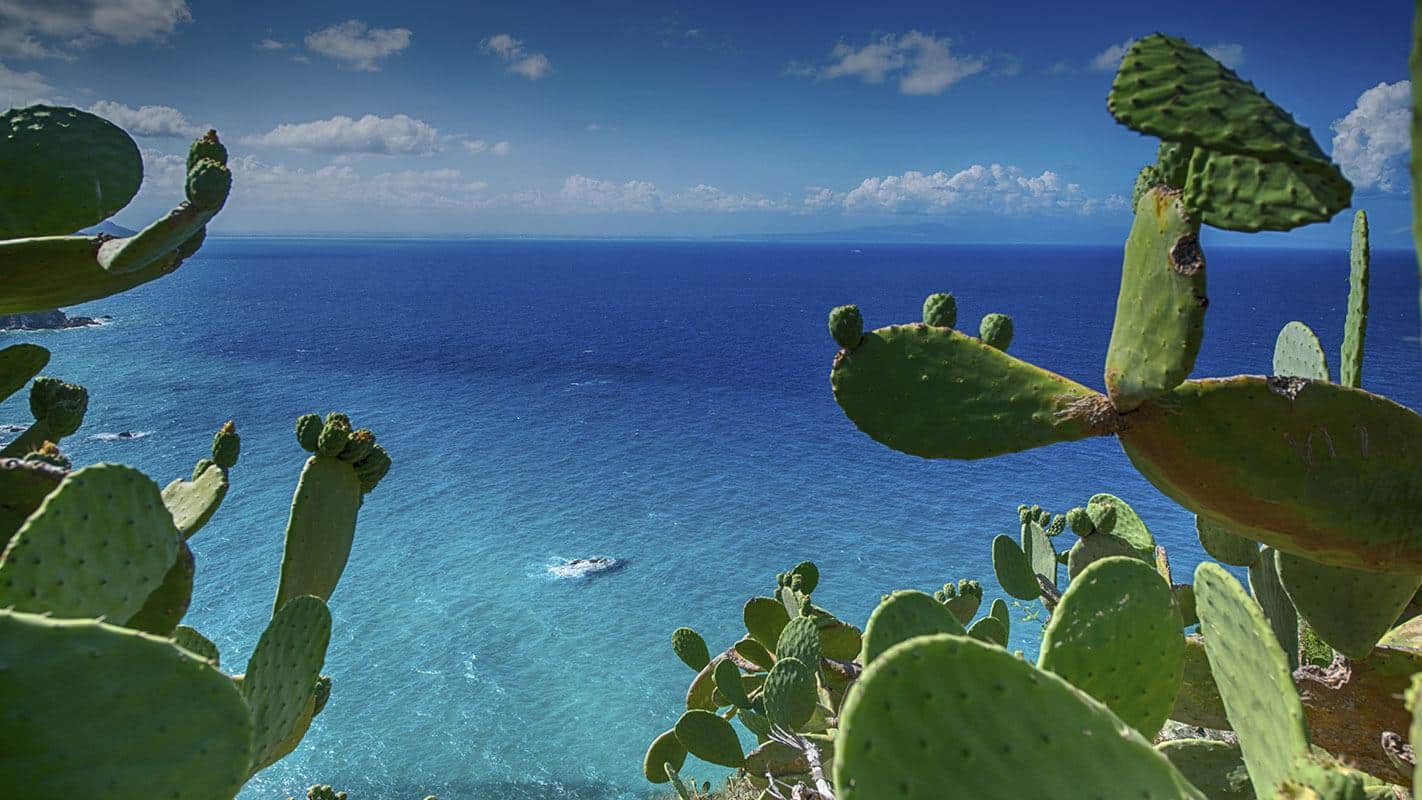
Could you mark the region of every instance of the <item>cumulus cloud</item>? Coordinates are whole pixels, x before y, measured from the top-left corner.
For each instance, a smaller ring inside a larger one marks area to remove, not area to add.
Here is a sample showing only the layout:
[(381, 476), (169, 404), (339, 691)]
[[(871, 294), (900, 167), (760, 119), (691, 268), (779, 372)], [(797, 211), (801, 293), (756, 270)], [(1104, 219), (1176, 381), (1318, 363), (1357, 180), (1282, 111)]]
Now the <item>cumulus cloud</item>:
[(1333, 122), (1332, 156), (1347, 177), (1360, 189), (1376, 188), (1386, 191), (1404, 191), (1409, 187), (1402, 173), (1406, 156), (1410, 152), (1411, 83), (1405, 80), (1390, 84), (1384, 81), (1360, 94), (1354, 109), (1344, 117)]
[(4, 0), (0, 5), (0, 56), (30, 58), (71, 57), (73, 49), (106, 39), (126, 44), (161, 39), (192, 18), (186, 0)]
[(262, 39), (253, 46), (257, 49), (264, 50), (282, 50), (289, 46), (285, 43), (268, 37)]
[(484, 39), (481, 43), (481, 49), (485, 54), (495, 56), (506, 64), (507, 70), (532, 80), (537, 80), (551, 73), (552, 67), (548, 58), (542, 52), (530, 52), (524, 46), (522, 41), (506, 33), (501, 33)]
[(144, 137), (187, 137), (199, 135), (204, 128), (189, 121), (182, 112), (172, 107), (160, 105), (145, 105), (136, 109), (117, 102), (105, 100), (96, 103), (88, 109), (92, 113), (105, 118), (123, 128), (132, 135)]
[(469, 139), (462, 142), (464, 147), (471, 153), (479, 154), (488, 153), (500, 157), (509, 155), (511, 151), (511, 144), (505, 140), (492, 143), (484, 139)]
[(733, 213), (751, 211), (770, 211), (784, 209), (784, 204), (757, 194), (727, 192), (709, 184), (698, 184), (681, 192), (664, 192), (651, 182), (642, 180), (612, 181), (580, 175), (567, 177), (552, 209), (570, 213), (652, 213), (657, 212), (680, 213), (696, 212), (713, 213)]
[(19, 71), (11, 69), (0, 62), (0, 109), (28, 105), (43, 99), (53, 89), (39, 73), (31, 71)]
[(821, 80), (830, 80), (842, 77), (857, 77), (864, 83), (879, 84), (891, 79), (896, 80), (901, 93), (913, 95), (938, 95), (956, 82), (985, 70), (987, 64), (982, 58), (954, 56), (950, 50), (951, 40), (915, 31), (898, 36), (886, 35), (859, 48), (841, 41), (832, 49), (829, 62), (821, 65), (792, 64), (786, 69), (789, 74)]
[[(1094, 56), (1089, 63), (1089, 68), (1095, 71), (1108, 72), (1116, 70), (1127, 51), (1137, 39), (1131, 38), (1117, 44), (1112, 45)], [(1237, 70), (1244, 62), (1245, 58), (1243, 45), (1237, 43), (1221, 42), (1202, 49), (1226, 67)]]
[(377, 71), (380, 67), (380, 61), (407, 48), (411, 44), (412, 32), (406, 28), (371, 28), (364, 21), (352, 19), (311, 33), (305, 39), (306, 47), (313, 52), (330, 58), (354, 69), (365, 71)]
[(1103, 198), (1090, 198), (1079, 185), (1066, 181), (1055, 172), (1048, 170), (1036, 175), (1028, 174), (1014, 166), (975, 164), (954, 173), (908, 171), (900, 175), (866, 178), (856, 187), (841, 193), (825, 187), (810, 187), (801, 203), (804, 211), (824, 211), (837, 208), (849, 213), (937, 215), (955, 213), (992, 213), (1011, 214), (1049, 212), (1088, 214), (1103, 210), (1125, 209), (1125, 197), (1113, 194)]
[(401, 114), (385, 117), (368, 114), (359, 119), (343, 116), (303, 123), (284, 123), (263, 134), (243, 139), (245, 144), (306, 150), (334, 154), (422, 155), (435, 152), (441, 147), (438, 129), (420, 120)]

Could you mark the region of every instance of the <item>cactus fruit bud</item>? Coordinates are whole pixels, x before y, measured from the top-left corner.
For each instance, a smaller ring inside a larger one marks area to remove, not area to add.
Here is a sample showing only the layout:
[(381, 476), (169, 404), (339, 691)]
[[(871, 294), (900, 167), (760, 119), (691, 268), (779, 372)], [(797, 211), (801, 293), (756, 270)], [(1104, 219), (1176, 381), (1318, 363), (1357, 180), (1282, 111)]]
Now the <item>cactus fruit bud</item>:
[(318, 679), (314, 692), (313, 717), (321, 713), (328, 701), (331, 693), (332, 685), (332, 678), (328, 675), (321, 675)]
[(220, 142), (216, 131), (210, 129), (202, 136), (194, 141), (189, 150), (186, 163), (186, 170), (191, 171), (197, 163), (203, 159), (209, 159), (225, 166), (228, 162), (228, 153), (224, 145)]
[(1018, 506), (1019, 521), (1021, 524), (1025, 524), (1031, 520), (1031, 511), (1029, 507), (1023, 503)]
[(1088, 536), (1095, 532), (1095, 526), (1091, 517), (1085, 508), (1076, 507), (1069, 510), (1066, 514), (1066, 523), (1076, 535), (1083, 537)]
[(37, 421), (45, 422), (53, 439), (72, 435), (81, 424), (87, 408), (88, 394), (84, 386), (66, 383), (53, 377), (38, 377), (33, 382), (29, 400), (32, 413)]
[(71, 461), (63, 455), (56, 444), (51, 441), (45, 441), (41, 446), (24, 457), (24, 461), (44, 463), (67, 470), (72, 467)]
[(295, 427), (297, 439), (302, 448), (313, 453), (318, 450), (319, 438), (322, 431), (322, 420), (317, 414), (305, 414), (297, 419)]
[(360, 461), (352, 464), (360, 483), (361, 493), (368, 493), (373, 490), (380, 481), (387, 473), (391, 465), (391, 459), (387, 451), (376, 443), (369, 454)]
[(229, 469), (237, 463), (240, 450), (240, 438), (236, 430), (234, 421), (228, 420), (214, 436), (212, 448), (212, 462), (224, 469)]
[(1050, 537), (1055, 537), (1064, 531), (1067, 523), (1065, 514), (1058, 514), (1053, 517), (1045, 529), (1046, 534)]
[(192, 206), (203, 211), (214, 211), (221, 208), (227, 199), (231, 187), (232, 177), (228, 167), (211, 159), (205, 158), (198, 161), (188, 173), (185, 187), (187, 199)]
[(375, 445), (375, 436), (371, 430), (363, 428), (352, 432), (345, 446), (338, 455), (340, 459), (349, 463), (359, 462), (372, 452)]
[(956, 300), (951, 293), (935, 293), (926, 298), (923, 305), (923, 324), (935, 327), (951, 328), (955, 326), (957, 318)]
[(845, 305), (834, 308), (829, 314), (829, 329), (833, 338), (841, 347), (851, 350), (858, 346), (863, 337), (863, 317), (857, 305)]
[(333, 412), (328, 415), (318, 438), (317, 451), (319, 455), (328, 456), (337, 456), (346, 447), (351, 431), (349, 420), (345, 415)]
[(983, 318), (980, 325), (980, 339), (985, 343), (999, 350), (1006, 351), (1013, 337), (1013, 322), (1010, 316), (998, 313), (990, 313)]

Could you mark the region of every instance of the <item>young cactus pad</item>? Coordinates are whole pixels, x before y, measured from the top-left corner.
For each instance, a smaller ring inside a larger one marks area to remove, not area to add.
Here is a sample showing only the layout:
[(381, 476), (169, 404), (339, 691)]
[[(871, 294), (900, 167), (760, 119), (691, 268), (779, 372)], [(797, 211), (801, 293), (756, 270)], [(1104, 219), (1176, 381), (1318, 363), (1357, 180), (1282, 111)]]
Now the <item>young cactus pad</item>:
[(951, 329), (919, 325), (901, 325), (867, 332), (858, 347), (838, 353), (830, 379), (835, 397), (847, 416), (865, 433), (891, 448), (926, 458), (983, 459), (1061, 441), (1070, 441), (1110, 433), (1115, 419), (1106, 398), (1081, 385), (1016, 358), (984, 342)]
[(902, 590), (893, 593), (876, 607), (869, 619), (863, 636), (860, 663), (867, 666), (893, 646), (918, 636), (942, 633), (963, 635), (966, 630), (949, 608), (926, 594), (912, 590)]
[(1026, 798), (1139, 797), (1205, 800), (1142, 736), (1100, 704), (1055, 675), (1041, 671), (1001, 648), (961, 636), (944, 634), (911, 639), (891, 649), (867, 667), (843, 706), (834, 765), (834, 781), (837, 800), (937, 800), (950, 795), (982, 800), (1020, 800)]
[(1354, 218), (1350, 251), (1350, 286), (1341, 355), (1339, 382), (1345, 386), (1360, 387), (1369, 304), (1370, 247), (1367, 214), (1359, 209)]
[(1422, 439), (1422, 416), (1387, 399), (1358, 389), (1299, 379), (1238, 376), (1225, 379), (1190, 381), (1134, 412), (1119, 434), (1121, 445), (1137, 469), (1161, 491), (1192, 511), (1226, 523), (1239, 534), (1326, 564), (1400, 574), (1422, 574), (1422, 533), (1410, 516), (1422, 496), (1422, 453), (1410, 444)]

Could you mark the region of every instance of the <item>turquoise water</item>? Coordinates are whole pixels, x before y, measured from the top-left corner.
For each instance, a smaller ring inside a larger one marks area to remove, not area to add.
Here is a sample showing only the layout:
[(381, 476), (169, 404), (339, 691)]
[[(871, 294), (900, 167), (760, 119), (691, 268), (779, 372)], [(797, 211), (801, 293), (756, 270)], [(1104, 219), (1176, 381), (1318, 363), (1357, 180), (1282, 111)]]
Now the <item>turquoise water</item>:
[[(364, 506), (352, 561), (331, 604), (336, 620), (326, 671), (334, 677), (333, 698), (297, 752), (249, 783), (243, 799), (286, 797), (317, 781), (338, 784), (357, 798), (641, 798), (651, 794), (639, 774), (644, 745), (674, 721), (689, 672), (669, 654), (669, 632), (680, 624), (698, 627), (716, 648), (738, 636), (741, 602), (769, 588), (775, 573), (806, 557), (822, 566), (819, 602), (860, 625), (883, 591), (992, 575), (987, 545), (994, 534), (1014, 530), (1020, 501), (1062, 510), (1102, 490), (1128, 498), (1171, 552), (1177, 575), (1188, 574), (1200, 557), (1190, 518), (1142, 481), (1109, 439), (1064, 445), (981, 463), (931, 463), (893, 452), (860, 435), (835, 407), (826, 379), (834, 348), (823, 323), (830, 306), (857, 301), (871, 326), (916, 319), (927, 292), (954, 290), (964, 327), (991, 310), (1015, 316), (1014, 353), (1098, 388), (1119, 270), (1119, 248), (881, 246), (596, 242), (475, 242), (216, 239), (173, 277), (76, 310), (115, 317), (106, 327), (23, 336), (55, 351), (49, 372), (91, 387), (86, 427), (65, 445), (76, 461), (119, 460), (141, 467), (162, 483), (189, 472), (222, 421), (235, 417), (244, 440), (232, 491), (215, 520), (194, 540), (199, 582), (188, 620), (219, 643), (227, 669), (239, 672), (270, 612), (288, 504), (303, 457), (290, 430), (296, 415), (345, 409), (392, 451), (396, 466)], [(1267, 373), (1275, 333), (1290, 318), (1311, 322), (1336, 355), (1345, 305), (1347, 260), (1340, 251), (1210, 250), (1210, 323), (1197, 374)], [(1416, 283), (1411, 253), (1377, 253), (1366, 386), (1419, 406)], [(626, 559), (625, 570), (585, 580), (555, 580), (546, 569), (556, 560), (594, 554)], [(1041, 627), (1019, 606), (1013, 646), (1034, 651)], [(26, 420), (23, 398), (0, 405), (0, 423)], [(125, 430), (152, 433), (129, 442), (92, 438)]]

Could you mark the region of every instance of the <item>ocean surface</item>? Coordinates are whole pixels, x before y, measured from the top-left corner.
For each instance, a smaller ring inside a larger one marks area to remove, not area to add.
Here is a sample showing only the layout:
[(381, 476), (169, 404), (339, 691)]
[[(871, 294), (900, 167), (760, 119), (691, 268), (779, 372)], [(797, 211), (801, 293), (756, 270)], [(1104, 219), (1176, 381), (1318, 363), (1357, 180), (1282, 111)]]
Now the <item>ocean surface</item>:
[[(240, 672), (270, 613), (290, 498), (304, 456), (291, 431), (299, 413), (345, 410), (390, 450), (395, 467), (363, 507), (351, 562), (331, 603), (336, 623), (325, 670), (335, 679), (332, 700), (297, 751), (250, 782), (242, 800), (279, 800), (319, 781), (347, 789), (354, 800), (654, 797), (639, 773), (644, 746), (676, 719), (690, 672), (670, 654), (669, 633), (693, 625), (718, 649), (738, 636), (743, 600), (773, 587), (774, 574), (805, 558), (819, 563), (823, 577), (816, 601), (861, 626), (883, 592), (978, 576), (996, 597), (988, 550), (993, 534), (1016, 531), (1016, 505), (1026, 502), (1061, 511), (1105, 490), (1128, 499), (1171, 553), (1177, 576), (1188, 576), (1201, 556), (1191, 518), (1138, 477), (1112, 439), (1066, 444), (984, 462), (928, 462), (889, 450), (859, 433), (834, 405), (827, 378), (835, 348), (825, 328), (828, 308), (855, 301), (871, 327), (917, 320), (926, 293), (954, 291), (965, 330), (994, 310), (1015, 317), (1013, 353), (1099, 389), (1119, 274), (1120, 248), (1087, 248), (616, 242), (214, 239), (176, 274), (128, 293), (71, 310), (115, 318), (105, 327), (0, 337), (0, 342), (36, 340), (55, 352), (48, 373), (88, 385), (92, 399), (84, 428), (64, 446), (77, 462), (112, 460), (138, 465), (161, 483), (188, 474), (222, 421), (236, 419), (243, 445), (231, 492), (215, 520), (194, 539), (198, 586), (187, 620), (219, 643), (227, 670)], [(1320, 332), (1335, 370), (1347, 292), (1346, 241), (1333, 252), (1209, 248), (1210, 307), (1197, 376), (1269, 372), (1274, 337), (1285, 322), (1301, 318)], [(1409, 252), (1376, 252), (1365, 385), (1416, 408), (1422, 401), (1415, 265)], [(625, 559), (623, 570), (584, 579), (555, 578), (549, 565), (586, 555)], [(1031, 606), (1014, 605), (1013, 646), (1034, 653), (1042, 626)], [(0, 406), (0, 423), (29, 421), (23, 397)], [(711, 780), (724, 771), (687, 764), (690, 775)], [(150, 435), (114, 441), (122, 430)]]

